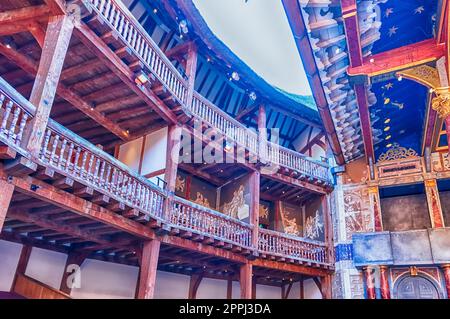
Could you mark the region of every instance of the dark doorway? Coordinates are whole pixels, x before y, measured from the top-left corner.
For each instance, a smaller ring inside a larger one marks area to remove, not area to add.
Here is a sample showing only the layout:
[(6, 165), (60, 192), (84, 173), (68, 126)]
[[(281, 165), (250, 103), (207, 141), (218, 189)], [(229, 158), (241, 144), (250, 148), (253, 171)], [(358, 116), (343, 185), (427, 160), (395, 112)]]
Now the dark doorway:
[(423, 277), (417, 276), (408, 276), (401, 279), (396, 288), (396, 299), (439, 299), (439, 294), (438, 290), (434, 284), (429, 280)]

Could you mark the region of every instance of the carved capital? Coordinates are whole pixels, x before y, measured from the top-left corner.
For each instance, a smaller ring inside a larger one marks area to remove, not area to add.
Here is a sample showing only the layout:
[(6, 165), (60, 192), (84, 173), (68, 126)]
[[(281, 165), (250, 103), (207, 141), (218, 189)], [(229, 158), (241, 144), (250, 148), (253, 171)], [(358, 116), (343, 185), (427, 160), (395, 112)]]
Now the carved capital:
[(438, 88), (435, 90), (436, 96), (432, 101), (432, 109), (436, 111), (438, 114), (440, 118), (445, 118), (450, 115), (450, 90), (449, 86), (444, 88)]

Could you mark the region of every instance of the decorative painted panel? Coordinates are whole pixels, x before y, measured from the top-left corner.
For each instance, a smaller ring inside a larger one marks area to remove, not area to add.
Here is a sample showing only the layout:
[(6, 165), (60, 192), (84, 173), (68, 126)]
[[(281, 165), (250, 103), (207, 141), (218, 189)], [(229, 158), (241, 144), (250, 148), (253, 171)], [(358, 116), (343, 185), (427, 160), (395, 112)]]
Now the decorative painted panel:
[(363, 280), (361, 272), (360, 274), (350, 275), (350, 284), (351, 298), (354, 299), (364, 299), (364, 287)]
[(303, 232), (302, 207), (283, 202), (282, 201), (280, 215), (281, 221), (281, 225), (285, 233), (298, 236), (302, 236)]
[(233, 182), (224, 186), (220, 191), (220, 211), (227, 215), (240, 220), (245, 221), (249, 221), (250, 211), (250, 199), (249, 180), (249, 176), (245, 176)]
[(305, 208), (305, 219), (304, 232), (303, 236), (315, 240), (324, 240), (324, 222), (323, 209), (322, 205), (321, 198), (318, 198), (314, 201), (309, 203)]
[(367, 187), (363, 186), (356, 187), (344, 187), (344, 200), (346, 239), (350, 240), (353, 233), (360, 232), (369, 232), (374, 230), (373, 221), (373, 214), (370, 205), (370, 201)]

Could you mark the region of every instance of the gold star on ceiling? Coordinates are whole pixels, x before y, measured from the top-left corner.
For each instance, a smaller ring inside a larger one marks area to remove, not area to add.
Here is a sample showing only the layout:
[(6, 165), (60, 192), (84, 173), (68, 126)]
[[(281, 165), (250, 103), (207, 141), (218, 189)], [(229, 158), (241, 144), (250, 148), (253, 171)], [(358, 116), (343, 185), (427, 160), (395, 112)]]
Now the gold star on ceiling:
[(398, 27), (394, 26), (393, 26), (390, 28), (389, 29), (388, 33), (389, 37), (393, 37), (391, 36), (397, 33), (396, 32), (398, 29)]
[(391, 15), (394, 11), (393, 8), (387, 8), (385, 11), (385, 16), (386, 18), (390, 16), (390, 13)]
[(393, 88), (393, 84), (394, 83), (390, 82), (385, 85), (384, 86), (385, 89), (388, 90), (392, 88)]
[(418, 7), (414, 10), (414, 14), (420, 14), (425, 10), (424, 7), (425, 6), (420, 6)]

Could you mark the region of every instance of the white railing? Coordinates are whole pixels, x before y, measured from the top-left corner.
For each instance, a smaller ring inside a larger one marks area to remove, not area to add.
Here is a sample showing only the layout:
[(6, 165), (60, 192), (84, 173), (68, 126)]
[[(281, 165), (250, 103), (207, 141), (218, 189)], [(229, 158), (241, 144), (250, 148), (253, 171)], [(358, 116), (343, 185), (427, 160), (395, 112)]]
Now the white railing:
[(218, 212), (196, 204), (178, 197), (173, 198), (172, 207), (169, 212), (168, 221), (178, 228), (191, 231), (201, 235), (205, 235), (224, 242), (234, 244), (244, 248), (248, 248), (251, 246), (252, 226)]
[(327, 256), (327, 248), (325, 243), (314, 241), (304, 238), (293, 236), (287, 234), (265, 229), (259, 229), (258, 232), (259, 236), (258, 245), (258, 249), (261, 253), (308, 262), (311, 262), (321, 264), (328, 264), (329, 262)]

